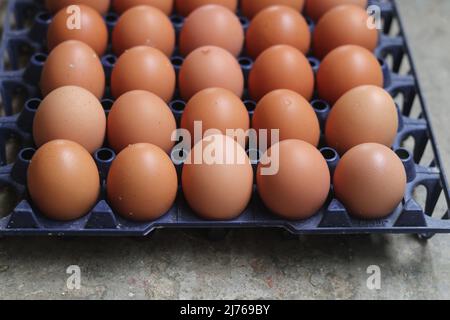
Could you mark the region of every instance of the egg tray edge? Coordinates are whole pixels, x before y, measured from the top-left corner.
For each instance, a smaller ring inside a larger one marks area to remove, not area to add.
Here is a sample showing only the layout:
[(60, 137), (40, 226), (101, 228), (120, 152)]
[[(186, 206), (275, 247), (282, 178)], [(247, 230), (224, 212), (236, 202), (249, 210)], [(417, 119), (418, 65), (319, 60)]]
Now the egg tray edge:
[[(390, 68), (385, 62), (383, 69), (385, 76), (385, 88), (394, 96), (402, 94), (404, 98), (400, 111), (402, 115), (401, 128), (393, 149), (399, 149), (406, 138), (413, 137), (416, 143), (408, 159), (403, 159), (411, 177), (404, 200), (390, 216), (384, 219), (367, 221), (353, 219), (339, 202), (331, 196), (324, 208), (311, 218), (303, 221), (290, 221), (279, 219), (265, 208), (255, 190), (250, 204), (243, 214), (233, 221), (206, 221), (199, 218), (189, 209), (180, 191), (174, 206), (166, 215), (156, 221), (145, 223), (133, 223), (115, 215), (105, 200), (101, 200), (89, 214), (78, 220), (70, 222), (60, 222), (48, 220), (33, 207), (26, 192), (25, 182), (28, 156), (33, 145), (30, 129), (36, 105), (35, 97), (39, 97), (39, 91), (36, 85), (43, 58), (38, 54), (44, 49), (42, 42), (45, 36), (47, 14), (37, 12), (42, 8), (40, 3), (32, 0), (9, 0), (7, 7), (2, 40), (0, 46), (0, 91), (4, 112), (0, 119), (0, 186), (11, 188), (22, 199), (10, 213), (0, 219), (0, 236), (16, 235), (99, 236), (145, 236), (157, 228), (259, 228), (264, 227), (283, 228), (294, 234), (396, 233), (415, 233), (427, 239), (436, 233), (450, 233), (449, 196), (448, 183), (445, 176), (439, 151), (431, 125), (427, 107), (421, 92), (408, 44), (394, 0), (369, 1), (380, 6), (383, 19), (383, 30), (380, 43), (375, 53), (384, 62), (389, 55), (393, 61)], [(21, 148), (16, 161), (11, 163), (7, 161), (7, 145), (12, 136), (18, 140)], [(427, 193), (424, 209), (414, 199), (414, 189), (420, 185), (425, 186)], [(428, 142), (431, 146), (434, 160), (427, 166), (419, 165)], [(446, 212), (441, 213), (442, 218), (436, 218), (435, 206), (442, 192), (446, 201)], [(16, 96), (29, 98), (23, 111), (16, 113), (12, 110)], [(410, 117), (414, 99), (419, 99), (421, 110), (420, 117)], [(411, 69), (407, 74), (399, 75), (401, 64), (407, 58)], [(399, 34), (393, 37), (388, 35), (394, 21), (398, 22)], [(18, 58), (24, 51), (32, 57), (23, 66)], [(108, 166), (97, 158), (100, 172), (105, 178)], [(107, 75), (111, 67), (108, 61), (113, 56), (107, 55), (102, 59)], [(34, 20), (33, 26), (25, 28), (26, 20)], [(114, 14), (106, 18), (107, 24), (114, 20)], [(11, 19), (15, 20), (17, 29), (11, 28)], [(179, 21), (175, 18), (173, 21), (177, 29)], [(174, 109), (175, 116), (179, 118), (180, 113)], [(104, 186), (101, 199), (105, 199)], [(329, 164), (333, 165), (333, 159), (328, 159)]]

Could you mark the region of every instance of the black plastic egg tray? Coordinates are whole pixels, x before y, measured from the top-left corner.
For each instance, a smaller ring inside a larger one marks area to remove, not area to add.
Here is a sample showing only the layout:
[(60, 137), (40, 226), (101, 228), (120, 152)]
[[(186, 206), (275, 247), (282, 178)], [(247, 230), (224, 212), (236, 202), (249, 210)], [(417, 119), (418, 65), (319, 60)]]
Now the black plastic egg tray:
[[(436, 233), (450, 233), (449, 194), (447, 182), (425, 102), (422, 96), (410, 52), (394, 1), (384, 0), (370, 2), (381, 7), (382, 24), (381, 39), (375, 54), (379, 57), (385, 76), (385, 87), (393, 97), (403, 96), (398, 105), (401, 120), (397, 139), (393, 148), (404, 162), (408, 177), (407, 191), (403, 201), (389, 217), (379, 220), (355, 220), (347, 212), (344, 206), (334, 198), (332, 190), (325, 206), (312, 218), (302, 221), (288, 221), (280, 219), (265, 208), (255, 191), (249, 206), (237, 219), (230, 221), (206, 221), (199, 218), (190, 210), (183, 197), (181, 188), (175, 204), (169, 212), (155, 222), (137, 223), (126, 220), (115, 214), (106, 201), (104, 187), (99, 202), (89, 214), (78, 220), (69, 222), (60, 222), (47, 219), (34, 207), (27, 194), (26, 185), (27, 167), (35, 150), (31, 133), (33, 118), (41, 98), (38, 85), (41, 70), (46, 58), (47, 50), (45, 46), (46, 30), (52, 17), (46, 12), (41, 1), (25, 0), (10, 0), (7, 4), (2, 41), (0, 47), (0, 83), (1, 105), (0, 128), (0, 188), (12, 203), (11, 210), (0, 217), (0, 236), (17, 235), (42, 235), (145, 236), (157, 228), (175, 227), (180, 228), (207, 228), (211, 230), (224, 230), (237, 227), (254, 228), (268, 227), (285, 229), (294, 234), (400, 233), (412, 233), (427, 238)], [(106, 147), (96, 152), (95, 157), (103, 183), (115, 153)], [(321, 148), (332, 172), (339, 160), (337, 153), (322, 143)], [(323, 126), (330, 108), (326, 102), (315, 100), (313, 105)], [(102, 60), (108, 78), (116, 58), (113, 54), (106, 54)], [(176, 98), (170, 105), (177, 119), (181, 116), (185, 102)], [(427, 192), (422, 208), (415, 199), (415, 189), (423, 185)], [(252, 65), (252, 60), (242, 55), (239, 59), (246, 76)], [(104, 19), (111, 31), (118, 16), (111, 11)], [(179, 32), (184, 19), (174, 14), (171, 18), (175, 27)], [(103, 103), (106, 113), (113, 103), (107, 90)], [(444, 197), (445, 207), (444, 212), (437, 212), (437, 203), (440, 197)], [(172, 59), (175, 69), (179, 69), (183, 59), (175, 54)], [(424, 166), (423, 156), (426, 149), (430, 150), (431, 162)], [(409, 150), (402, 144), (412, 137), (415, 146)], [(308, 58), (316, 71), (321, 62), (313, 57)], [(244, 98), (250, 114), (256, 102)], [(240, 17), (244, 28), (248, 27), (248, 19)], [(407, 72), (401, 72), (405, 64), (409, 65)], [(177, 166), (179, 174), (182, 167)]]

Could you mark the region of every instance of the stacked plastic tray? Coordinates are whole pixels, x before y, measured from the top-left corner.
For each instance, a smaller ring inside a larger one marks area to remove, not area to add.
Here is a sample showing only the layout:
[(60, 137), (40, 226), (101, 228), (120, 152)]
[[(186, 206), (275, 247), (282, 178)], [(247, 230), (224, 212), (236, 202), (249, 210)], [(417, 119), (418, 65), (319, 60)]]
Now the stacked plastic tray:
[[(426, 238), (436, 233), (450, 233), (449, 207), (450, 201), (447, 183), (425, 103), (422, 96), (401, 22), (394, 1), (371, 1), (371, 4), (380, 6), (383, 25), (380, 42), (376, 52), (383, 69), (385, 78), (385, 87), (398, 102), (399, 112), (402, 116), (399, 132), (393, 148), (404, 162), (408, 177), (407, 191), (401, 204), (389, 217), (379, 220), (354, 220), (333, 196), (332, 189), (326, 205), (312, 218), (302, 221), (288, 221), (280, 219), (266, 209), (255, 191), (250, 204), (240, 217), (231, 221), (206, 221), (199, 218), (192, 212), (184, 200), (181, 187), (175, 204), (168, 213), (156, 221), (145, 223), (130, 222), (116, 215), (107, 203), (104, 190), (97, 204), (89, 214), (79, 220), (68, 222), (60, 222), (47, 219), (33, 206), (26, 192), (26, 176), (28, 164), (35, 151), (31, 133), (33, 118), (41, 99), (38, 83), (47, 52), (45, 45), (46, 30), (51, 19), (40, 1), (26, 0), (10, 0), (7, 6), (2, 41), (0, 47), (0, 87), (1, 101), (0, 132), (0, 186), (3, 193), (13, 204), (11, 211), (0, 217), (0, 236), (13, 235), (90, 235), (145, 236), (156, 228), (172, 227), (191, 228), (216, 228), (223, 229), (240, 227), (259, 228), (265, 227), (284, 228), (294, 234), (399, 233), (414, 233)], [(115, 156), (113, 151), (105, 147), (94, 154), (103, 181)], [(330, 107), (326, 102), (315, 99), (312, 103), (322, 124), (325, 123)], [(321, 149), (332, 171), (340, 159), (335, 151), (321, 143)], [(101, 58), (108, 78), (117, 57), (109, 53)], [(415, 189), (422, 185), (427, 190), (423, 208), (415, 200)], [(177, 119), (181, 116), (185, 102), (176, 98), (170, 105)], [(239, 59), (246, 76), (252, 65), (252, 60), (242, 55)], [(104, 19), (111, 31), (118, 16), (111, 11)], [(173, 15), (172, 20), (176, 29), (180, 30), (184, 18)], [(103, 104), (107, 113), (113, 102), (107, 91)], [(436, 205), (440, 197), (444, 197), (445, 212), (437, 212)], [(256, 102), (244, 97), (245, 103), (251, 115)], [(183, 59), (175, 54), (172, 59), (175, 68), (179, 69)], [(430, 151), (431, 159), (425, 166), (423, 157), (426, 149)], [(311, 63), (316, 70), (321, 62), (309, 56)], [(409, 149), (403, 146), (405, 141), (414, 141), (414, 146)], [(248, 26), (248, 19), (241, 17), (243, 28)], [(404, 73), (405, 65), (409, 66)]]

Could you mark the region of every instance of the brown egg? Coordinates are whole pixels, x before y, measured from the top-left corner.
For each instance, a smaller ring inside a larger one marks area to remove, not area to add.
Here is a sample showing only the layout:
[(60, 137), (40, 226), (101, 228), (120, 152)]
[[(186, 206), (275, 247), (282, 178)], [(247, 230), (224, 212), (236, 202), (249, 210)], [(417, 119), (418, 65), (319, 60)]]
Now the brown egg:
[(167, 102), (171, 101), (175, 88), (176, 78), (175, 71), (169, 59), (160, 51), (154, 48), (146, 46), (139, 46), (128, 50), (121, 55), (117, 61), (113, 69), (111, 79), (111, 88), (113, 96), (117, 98), (128, 91), (139, 90), (145, 90), (154, 93)]
[(48, 10), (52, 13), (54, 13), (70, 5), (86, 5), (91, 7), (102, 15), (106, 14), (110, 6), (110, 0), (45, 0), (45, 5)]
[(323, 99), (333, 104), (346, 92), (358, 86), (365, 85), (373, 85), (383, 87), (384, 78), (380, 64), (375, 56), (369, 51), (363, 47), (352, 45), (347, 45), (336, 48), (325, 57), (320, 66), (316, 76), (317, 88), (319, 96)]
[[(208, 129), (219, 129), (222, 134), (226, 135), (228, 130), (236, 130), (240, 129), (246, 134), (250, 125), (250, 121), (248, 112), (242, 101), (234, 94), (228, 90), (220, 88), (208, 88), (199, 92), (192, 97), (187, 104), (181, 119), (181, 127), (188, 130), (191, 134), (192, 139), (194, 137), (194, 121), (202, 121), (202, 136)], [(240, 139), (241, 144), (245, 146), (246, 139)], [(199, 141), (192, 140), (194, 144)]]
[(261, 11), (270, 6), (277, 5), (281, 5), (288, 6), (294, 9), (299, 12), (303, 11), (304, 0), (241, 0), (241, 6), (240, 4), (241, 11), (245, 16), (251, 19), (255, 16)]
[(35, 116), (33, 124), (33, 135), (36, 145), (40, 146), (52, 140), (61, 139), (70, 140), (76, 142), (85, 148), (89, 153), (93, 153), (102, 146), (105, 138), (106, 126), (106, 116), (101, 104), (97, 98), (90, 92), (80, 87), (70, 86), (65, 86), (54, 90), (41, 102)]
[(326, 128), (326, 135), (327, 143), (341, 154), (355, 146), (363, 143), (372, 142), (379, 143), (391, 148), (395, 140), (398, 128), (398, 114), (394, 100), (384, 89), (374, 86), (368, 86), (356, 87), (344, 94), (336, 103), (333, 107), (327, 121)]
[(247, 54), (254, 58), (264, 51), (272, 46), (279, 44), (284, 44), (293, 46), (305, 54), (309, 51), (311, 39), (310, 31), (305, 19), (298, 11), (286, 6), (272, 6), (263, 10), (256, 15), (251, 22), (246, 34), (246, 44)]
[(320, 20), (314, 29), (313, 40), (314, 52), (317, 57), (322, 58), (334, 49), (340, 46), (350, 44), (358, 45), (364, 47), (372, 52), (377, 46), (378, 42), (378, 31), (375, 29), (370, 29), (367, 25), (367, 21), (369, 20), (369, 16), (365, 10), (355, 5), (343, 5), (335, 8), (327, 12)]
[(249, 87), (250, 95), (256, 100), (260, 99), (266, 94), (277, 89), (288, 89), (298, 93), (308, 100), (310, 100), (313, 94), (314, 84), (314, 76), (312, 68), (308, 60), (299, 50), (287, 45), (277, 45), (265, 50), (256, 60), (249, 76)]
[(103, 95), (105, 88), (105, 74), (100, 60), (94, 50), (84, 43), (77, 40), (69, 40), (60, 44), (51, 51), (44, 65), (41, 76), (40, 85), (42, 95), (45, 96), (55, 89), (64, 86), (72, 85), (81, 87), (88, 90), (100, 99)]
[(169, 15), (172, 13), (173, 5), (173, 0), (113, 0), (113, 7), (116, 12), (120, 14), (135, 6), (144, 5), (148, 5), (156, 8), (162, 11), (167, 15)]
[[(263, 162), (259, 164), (257, 174), (257, 190), (262, 200), (267, 207), (276, 214), (284, 218), (294, 220), (300, 220), (309, 218), (319, 211), (324, 204), (328, 196), (330, 189), (330, 173), (326, 162), (322, 155), (315, 147), (304, 141), (291, 139), (293, 140), (285, 140), (271, 147), (262, 159)], [(268, 169), (272, 167), (272, 171)]]
[(97, 167), (91, 155), (81, 146), (75, 142), (64, 140), (54, 140), (42, 146), (35, 154), (29, 164), (27, 183), (29, 193), (33, 202), (43, 214), (49, 218), (57, 220), (65, 221), (77, 219), (88, 213), (94, 206), (99, 196), (100, 188), (100, 180)]
[(244, 88), (244, 78), (242, 70), (236, 58), (226, 50), (215, 46), (205, 46), (197, 49), (190, 53), (184, 61), (179, 74), (179, 87), (182, 98), (187, 101), (195, 94), (200, 91), (207, 88), (216, 87), (227, 89), (231, 91), (239, 97), (242, 96)]
[(399, 205), (403, 198), (406, 186), (406, 175), (404, 167), (398, 156), (390, 149), (383, 145), (372, 143), (365, 143), (357, 146), (349, 150), (341, 159), (336, 169), (334, 176), (334, 188), (335, 196), (344, 204), (347, 209), (353, 216), (364, 219), (377, 219), (387, 217)]
[(112, 33), (112, 43), (115, 54), (119, 56), (126, 50), (138, 46), (149, 46), (160, 50), (166, 55), (170, 57), (174, 51), (175, 43), (175, 30), (170, 20), (163, 12), (156, 8), (148, 6), (137, 6), (128, 10), (121, 15)]
[(50, 51), (59, 44), (67, 40), (78, 40), (83, 42), (90, 46), (99, 56), (103, 55), (106, 49), (108, 41), (108, 33), (106, 25), (101, 15), (89, 6), (80, 5), (80, 29), (74, 26), (68, 27), (68, 20), (72, 12), (67, 13), (66, 8), (61, 9), (53, 18), (48, 30), (47, 37), (47, 43)]
[(367, 0), (306, 0), (306, 14), (310, 17), (315, 21), (319, 21), (320, 18), (327, 12), (337, 6), (347, 4), (351, 4), (356, 5), (362, 8), (366, 8), (367, 4)]
[(217, 46), (227, 50), (235, 56), (238, 56), (242, 50), (244, 42), (244, 34), (242, 26), (237, 16), (225, 7), (218, 5), (205, 5), (193, 11), (186, 19), (180, 34), (179, 45), (181, 54), (185, 56), (197, 48), (208, 45)]
[(297, 93), (293, 91), (284, 89), (280, 89), (271, 92), (264, 96), (258, 103), (252, 119), (253, 128), (258, 131), (262, 129), (268, 130), (267, 138), (267, 145), (271, 146), (271, 135), (270, 133), (272, 129), (279, 129), (279, 140), (296, 139), (303, 140), (315, 146), (318, 145), (320, 137), (320, 128), (318, 119), (312, 107), (307, 100)]
[(223, 135), (210, 135), (195, 145), (188, 157), (191, 161), (184, 163), (182, 174), (182, 185), (185, 198), (192, 209), (200, 216), (206, 219), (213, 220), (230, 220), (235, 218), (243, 212), (249, 203), (252, 194), (253, 186), (253, 171), (248, 157), (244, 149), (231, 138)]
[(235, 12), (237, 8), (237, 0), (176, 0), (175, 3), (176, 9), (179, 14), (183, 16), (187, 16), (196, 9), (202, 6), (210, 4), (217, 4), (223, 6), (227, 8), (233, 12)]
[(170, 152), (174, 144), (170, 137), (175, 129), (176, 131), (176, 121), (171, 111), (165, 102), (160, 98), (154, 94), (147, 91), (136, 90), (128, 92), (118, 98), (114, 103), (108, 117), (108, 140), (113, 149), (118, 153), (129, 145), (139, 143), (148, 143), (153, 144), (163, 149), (166, 153)]
[(144, 143), (130, 145), (119, 154), (112, 164), (107, 179), (107, 193), (109, 203), (115, 212), (127, 219), (137, 221), (147, 221), (156, 220), (169, 211), (175, 201), (178, 188), (177, 174), (174, 165), (169, 157), (165, 152), (155, 145)]

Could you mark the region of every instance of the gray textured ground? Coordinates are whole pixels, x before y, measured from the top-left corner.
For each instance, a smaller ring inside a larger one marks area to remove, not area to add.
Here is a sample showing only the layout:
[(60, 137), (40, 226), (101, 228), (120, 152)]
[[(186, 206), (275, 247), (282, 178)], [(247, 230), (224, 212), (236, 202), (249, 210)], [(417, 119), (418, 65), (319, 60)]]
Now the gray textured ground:
[[(225, 241), (213, 242), (206, 240), (200, 232), (160, 231), (151, 238), (141, 241), (129, 239), (0, 239), (0, 298), (110, 298), (114, 299), (169, 298), (278, 298), (308, 299), (319, 298), (333, 299), (358, 298), (450, 298), (450, 236), (437, 236), (425, 244), (410, 236), (385, 236), (303, 237), (299, 240), (285, 240), (277, 231), (234, 231)], [(450, 54), (450, 0), (399, 0), (400, 8), (407, 28), (425, 95), (429, 103), (435, 127), (448, 171), (450, 173), (450, 142), (447, 129), (450, 119), (447, 103), (450, 99)], [(382, 273), (382, 288), (376, 292), (366, 288), (366, 268), (370, 265), (379, 265)], [(73, 264), (80, 265), (82, 273), (81, 290), (69, 291), (66, 286), (66, 268)]]

